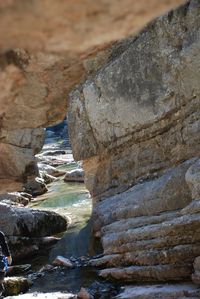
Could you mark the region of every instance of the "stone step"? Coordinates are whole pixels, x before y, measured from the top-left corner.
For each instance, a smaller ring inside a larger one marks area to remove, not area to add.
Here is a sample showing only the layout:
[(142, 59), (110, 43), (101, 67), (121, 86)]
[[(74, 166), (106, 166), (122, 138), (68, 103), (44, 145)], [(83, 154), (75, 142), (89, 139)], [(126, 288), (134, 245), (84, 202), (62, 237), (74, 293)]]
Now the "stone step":
[(134, 265), (137, 266), (147, 266), (161, 264), (159, 265), (166, 264), (175, 264), (183, 262), (185, 263), (193, 261), (197, 257), (200, 255), (200, 242), (199, 245), (179, 245), (173, 248), (166, 248), (161, 250), (157, 250), (153, 249), (149, 250), (134, 251), (123, 253), (125, 254), (120, 254), (106, 255), (101, 258), (91, 260), (89, 263), (91, 266), (102, 267), (117, 267)]
[(183, 283), (173, 284), (169, 284), (145, 285), (137, 286), (139, 285), (129, 286), (124, 286), (122, 291), (117, 297), (116, 295), (116, 299), (153, 299), (157, 298), (168, 299), (187, 299), (185, 298), (195, 299), (200, 298), (200, 288), (190, 283)]
[(101, 278), (108, 279), (113, 279), (121, 281), (122, 280), (128, 282), (153, 282), (158, 281), (162, 282), (169, 281), (182, 281), (190, 278), (192, 271), (192, 264), (188, 263), (177, 264), (176, 265), (172, 264), (165, 265), (145, 266), (134, 266), (119, 268), (111, 268), (100, 270), (99, 274)]
[(104, 250), (104, 253), (108, 254), (113, 253), (120, 253), (130, 251), (130, 246), (133, 248), (138, 245), (138, 241), (144, 243), (150, 241), (150, 248), (154, 248), (155, 244), (156, 245), (161, 248), (166, 247), (171, 247), (180, 244), (187, 244), (191, 243), (200, 242), (200, 212), (192, 215), (186, 215), (158, 224), (147, 225), (147, 226), (127, 230), (123, 232), (108, 234), (102, 237), (102, 242)]

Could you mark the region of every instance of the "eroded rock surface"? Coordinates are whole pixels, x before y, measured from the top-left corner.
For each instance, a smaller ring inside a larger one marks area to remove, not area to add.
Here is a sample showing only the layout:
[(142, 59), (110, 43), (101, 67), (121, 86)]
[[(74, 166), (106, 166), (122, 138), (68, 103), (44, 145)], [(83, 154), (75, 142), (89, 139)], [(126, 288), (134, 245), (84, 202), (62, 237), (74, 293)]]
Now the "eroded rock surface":
[(69, 125), (73, 152), (76, 159), (82, 160), (86, 174), (85, 181), (87, 186), (94, 198), (94, 234), (102, 239), (104, 257), (91, 261), (91, 264), (102, 268), (100, 275), (105, 278), (112, 278), (131, 282), (144, 281), (172, 281), (190, 279), (193, 271), (193, 262), (200, 252), (199, 241), (200, 224), (199, 195), (200, 105), (199, 49), (200, 45), (200, 2), (191, 0), (185, 5), (153, 22), (127, 44), (123, 42), (121, 51), (106, 65), (70, 94)]
[[(187, 4), (159, 18), (147, 26), (139, 35), (114, 43), (115, 34), (109, 39), (104, 39), (94, 30), (90, 33), (87, 25), (81, 32), (81, 42), (84, 37), (83, 32), (87, 32), (87, 41), (79, 49), (76, 41), (70, 44), (67, 33), (68, 47), (52, 34), (51, 24), (46, 31), (45, 21), (52, 19), (48, 12), (41, 27), (40, 8), (41, 2), (28, 3), (25, 9), (30, 19), (22, 35), (16, 33), (26, 18), (20, 18), (16, 30), (2, 37), (1, 42), (13, 48), (18, 42), (22, 44), (27, 31), (35, 42), (32, 46), (29, 38), (25, 39), (26, 50), (8, 50), (2, 45), (3, 53), (1, 59), (1, 96), (2, 114), (0, 120), (0, 129), (10, 131), (41, 127), (56, 123), (64, 118), (65, 109), (68, 105), (67, 95), (78, 82), (83, 82), (70, 94), (69, 123), (71, 141), (74, 155), (77, 160), (84, 160), (87, 186), (94, 198), (94, 228), (96, 236), (101, 238), (104, 257), (92, 260), (91, 264), (101, 268), (100, 273), (102, 277), (131, 282), (142, 281), (172, 281), (190, 279), (193, 269), (194, 259), (200, 255), (200, 215), (198, 165), (199, 153), (200, 113), (200, 78), (199, 74), (200, 60), (200, 3), (196, 0), (190, 0)], [(101, 7), (101, 1), (91, 6), (92, 10), (76, 12), (77, 18), (81, 19), (82, 14), (92, 16), (97, 25), (101, 14), (95, 7)], [(117, 12), (136, 9), (119, 1), (117, 8)], [(112, 19), (121, 25), (127, 13), (117, 13)], [(117, 30), (118, 26), (108, 26), (114, 22), (105, 22), (102, 28), (102, 37), (111, 27)], [(28, 29), (37, 15), (38, 26), (32, 36)], [(15, 178), (28, 173), (24, 166), (19, 172), (13, 164)], [(2, 28), (9, 23), (8, 17), (2, 17), (0, 21)], [(3, 151), (9, 156), (10, 144), (2, 144)], [(195, 295), (190, 288), (180, 289), (181, 296), (188, 292)], [(13, 16), (25, 12), (13, 9), (8, 8)], [(171, 6), (171, 1), (162, 1), (162, 9)], [(10, 173), (1, 178), (5, 181), (10, 179)], [(130, 25), (132, 29), (123, 31), (123, 37), (134, 28)], [(82, 27), (78, 24), (72, 28), (78, 31)], [(18, 128), (14, 127), (13, 119), (15, 115)], [(143, 12), (148, 8), (145, 0)], [(130, 14), (130, 20), (135, 20), (134, 15)], [(34, 36), (40, 36), (41, 44)], [(83, 83), (86, 74), (90, 77)], [(15, 107), (9, 104), (11, 102), (16, 103)], [(52, 13), (55, 7), (52, 1)], [(34, 15), (32, 8), (37, 8)], [(155, 6), (151, 8), (156, 13)], [(161, 297), (162, 292), (156, 292)], [(8, 39), (13, 36), (12, 42)], [(54, 22), (60, 22), (53, 18)]]
[(199, 134), (200, 130), (199, 119), (199, 63), (200, 59), (199, 54), (199, 30), (200, 26), (199, 15), (200, 8), (198, 1), (190, 1), (189, 3), (177, 10), (159, 18), (144, 30), (137, 38), (133, 38), (129, 44), (122, 45), (123, 51), (108, 64), (99, 71), (97, 75), (88, 80), (71, 94), (69, 117), (69, 124), (73, 154), (78, 161), (84, 159), (84, 166), (86, 173), (86, 185), (94, 197), (102, 198), (125, 190), (142, 178), (147, 178), (154, 174), (199, 154)]
[[(14, 1), (0, 1), (0, 93), (0, 142), (2, 133), (12, 137), (19, 134), (19, 129), (23, 129), (28, 130), (32, 128), (46, 127), (61, 122), (65, 117), (68, 106), (68, 93), (80, 82), (86, 78), (86, 74), (91, 74), (112, 58), (113, 53), (110, 47), (111, 45), (117, 52), (121, 51), (117, 44), (118, 40), (138, 31), (150, 20), (169, 9), (184, 2), (183, 0), (149, 0), (147, 5), (146, 0), (139, 1), (127, 0), (122, 1), (116, 0), (109, 1), (101, 0), (96, 3), (92, 0), (64, 1), (42, 1), (38, 0), (34, 1), (26, 0)], [(29, 174), (26, 170), (26, 166), (37, 176), (34, 157), (35, 152), (31, 148), (26, 149), (20, 145), (20, 147), (11, 141), (12, 145), (0, 143), (0, 188), (6, 191), (20, 191), (24, 182)]]
[(195, 298), (195, 299), (199, 298), (200, 294), (199, 289), (193, 285), (191, 284), (168, 284), (164, 285), (157, 285), (137, 286), (125, 287), (123, 292), (115, 298), (120, 299), (153, 299), (157, 298), (168, 299), (178, 299)]
[[(39, 173), (36, 161), (34, 155), (41, 151), (44, 141), (44, 129), (18, 129), (9, 131), (2, 129), (0, 132), (0, 157), (1, 155), (0, 164), (0, 193), (3, 193), (7, 191), (18, 191), (22, 189), (22, 184), (26, 182), (28, 178), (32, 178), (36, 177)], [(13, 186), (12, 188), (11, 181), (13, 181)]]

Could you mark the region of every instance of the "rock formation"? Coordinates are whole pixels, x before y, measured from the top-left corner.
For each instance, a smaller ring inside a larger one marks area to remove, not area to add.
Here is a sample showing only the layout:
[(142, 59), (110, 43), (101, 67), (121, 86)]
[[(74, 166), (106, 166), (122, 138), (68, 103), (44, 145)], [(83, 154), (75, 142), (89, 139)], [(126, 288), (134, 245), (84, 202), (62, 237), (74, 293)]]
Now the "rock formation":
[[(85, 78), (86, 74), (94, 72), (109, 59), (111, 53), (110, 45), (124, 37), (136, 32), (153, 18), (171, 8), (184, 2), (183, 0), (149, 0), (147, 5), (145, 0), (139, 2), (134, 0), (114, 1), (108, 1), (102, 0), (95, 2), (93, 0), (63, 1), (46, 0), (42, 1), (19, 0), (15, 1), (9, 0), (0, 1), (0, 87), (1, 91), (0, 98), (0, 142), (2, 142), (1, 131), (8, 136), (16, 135), (12, 130), (25, 129), (27, 134), (29, 129), (49, 126), (58, 123), (64, 119), (68, 105), (67, 95), (75, 85)], [(32, 148), (25, 149), (22, 145), (0, 143), (0, 191), (19, 191), (29, 175), (36, 176), (38, 171), (34, 160)]]
[(1, 229), (5, 234), (7, 236), (13, 257), (15, 261), (20, 258), (24, 258), (38, 252), (39, 248), (47, 243), (55, 243), (55, 238), (49, 239), (44, 237), (50, 236), (57, 233), (65, 231), (67, 227), (68, 222), (66, 218), (55, 213), (51, 211), (47, 211), (35, 210), (28, 208), (11, 206), (1, 202), (0, 207), (0, 223)]
[(71, 93), (69, 113), (69, 123), (72, 148), (76, 160), (84, 160), (84, 167), (86, 175), (85, 182), (94, 199), (94, 232), (102, 241), (104, 256), (90, 263), (104, 269), (99, 272), (102, 277), (132, 282), (141, 281), (168, 281), (189, 279), (193, 271), (193, 260), (200, 255), (199, 239), (200, 225), (199, 192), (200, 182), (199, 178), (200, 94), (199, 82), (200, 42), (200, 2), (194, 0), (149, 24), (137, 37), (122, 42), (120, 53), (113, 50), (113, 59)]
[[(25, 12), (27, 17), (20, 19), (15, 30), (8, 30), (5, 35), (0, 34), (2, 54), (0, 60), (1, 93), (0, 98), (1, 111), (0, 122), (0, 180), (11, 189), (11, 183), (25, 183), (30, 176), (34, 177), (37, 173), (33, 156), (40, 147), (34, 142), (24, 142), (23, 138), (18, 140), (15, 131), (36, 135), (41, 133), (39, 128), (54, 124), (62, 120), (67, 109), (72, 148), (75, 158), (83, 161), (86, 185), (94, 199), (94, 235), (102, 241), (103, 257), (92, 260), (90, 264), (101, 268), (100, 273), (101, 277), (132, 282), (179, 281), (193, 278), (195, 282), (199, 282), (198, 256), (200, 256), (200, 186), (199, 166), (200, 134), (200, 17), (200, 1), (191, 0), (182, 6), (154, 20), (137, 35), (131, 36), (121, 41), (115, 41), (139, 29), (137, 25), (137, 15), (142, 20), (140, 25), (167, 8), (183, 1), (164, 1), (156, 7), (160, 1), (148, 1), (149, 8), (143, 1), (137, 4), (131, 5), (129, 0), (119, 2), (114, 12), (111, 0), (108, 12), (103, 9), (103, 0), (95, 4), (90, 0), (85, 1), (81, 11), (74, 8), (70, 0), (68, 8), (72, 9), (68, 21), (70, 30), (66, 32), (65, 12), (60, 1), (58, 6), (51, 0), (51, 10), (41, 19), (41, 8), (46, 7), (47, 1), (28, 2), (23, 8), (13, 9), (12, 2), (10, 7), (2, 8), (1, 29), (9, 25), (8, 12), (14, 19)], [(55, 9), (60, 12), (62, 17), (49, 23)], [(178, 296), (193, 291), (190, 286), (179, 290)], [(37, 17), (37, 25), (30, 35), (29, 28)], [(94, 28), (90, 29), (90, 19), (96, 20)], [(26, 49), (8, 50), (17, 46)], [(110, 37), (105, 34), (112, 27)], [(56, 35), (52, 33), (55, 25)], [(88, 40), (83, 40), (86, 33)], [(74, 89), (77, 82), (81, 84)], [(69, 104), (67, 96), (70, 91)], [(85, 24), (82, 30), (80, 24)]]

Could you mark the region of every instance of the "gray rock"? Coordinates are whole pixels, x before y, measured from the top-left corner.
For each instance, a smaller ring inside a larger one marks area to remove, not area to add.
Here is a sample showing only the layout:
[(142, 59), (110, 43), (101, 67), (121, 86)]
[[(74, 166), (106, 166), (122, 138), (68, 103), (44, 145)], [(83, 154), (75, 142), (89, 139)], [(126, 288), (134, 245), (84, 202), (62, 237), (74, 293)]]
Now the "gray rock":
[(59, 170), (52, 166), (46, 164), (40, 163), (38, 163), (39, 172), (40, 171), (45, 172), (49, 175), (56, 177), (57, 177), (61, 176), (65, 174), (65, 171), (63, 171)]
[(1, 188), (1, 193), (12, 188), (8, 185), (11, 185), (12, 180), (13, 181), (17, 180), (20, 184), (17, 190), (22, 190), (22, 186), (24, 181), (29, 175), (38, 176), (38, 170), (36, 162), (34, 155), (38, 153), (41, 150), (44, 143), (44, 130), (41, 128), (38, 129), (27, 129), (5, 130), (1, 130), (0, 137), (2, 143), (0, 145), (1, 157), (5, 157), (2, 159), (0, 159), (0, 178), (10, 178), (11, 182), (10, 181), (5, 188)]
[(0, 201), (3, 202), (12, 204), (13, 203), (17, 203), (21, 204), (25, 206), (29, 203), (30, 199), (31, 198), (28, 198), (22, 195), (21, 193), (17, 192), (12, 192), (14, 193), (10, 193), (0, 194)]
[[(192, 273), (192, 265), (193, 261), (200, 253), (199, 239), (200, 217), (200, 209), (199, 200), (192, 201), (191, 193), (185, 180), (185, 175), (189, 168), (196, 164), (197, 159), (195, 158), (181, 164), (178, 166), (167, 171), (159, 178), (136, 185), (129, 190), (125, 192), (107, 199), (97, 204), (94, 210), (94, 222), (97, 235), (101, 237), (102, 244), (104, 252), (104, 256), (90, 261), (89, 265), (105, 268), (99, 272), (105, 278), (111, 278), (128, 281), (154, 281), (158, 280), (162, 281), (188, 279)], [(176, 187), (181, 185), (181, 189)]]
[(74, 266), (74, 264), (68, 259), (62, 256), (57, 256), (53, 262), (51, 263), (54, 265), (67, 267), (65, 268), (73, 268)]
[(188, 4), (176, 10), (157, 19), (144, 29), (137, 37), (133, 37), (128, 43), (122, 42), (121, 51), (117, 53), (113, 52), (113, 60), (99, 70), (95, 76), (91, 77), (71, 93), (69, 114), (68, 118), (71, 143), (75, 159), (84, 161), (84, 169), (86, 173), (86, 186), (97, 201), (123, 191), (129, 188), (141, 179), (150, 178), (154, 175), (183, 161), (199, 155), (200, 114), (199, 91), (199, 63), (200, 59), (199, 48), (200, 44), (199, 35), (200, 25), (199, 14), (200, 4), (195, 0), (191, 0)]
[(44, 180), (41, 178), (37, 177), (35, 178), (30, 178), (27, 183), (24, 184), (24, 191), (34, 196), (42, 195), (43, 194), (49, 190), (45, 184)]
[(65, 231), (67, 226), (67, 220), (62, 216), (50, 211), (45, 211), (33, 209), (25, 208), (18, 208), (14, 207), (4, 204), (0, 204), (0, 223), (2, 231), (7, 235), (10, 236), (39, 237), (52, 235), (61, 231)]
[(8, 241), (11, 249), (12, 255), (16, 260), (27, 257), (36, 253), (44, 246), (48, 246), (53, 243), (57, 242), (57, 238), (46, 238), (46, 236), (50, 236), (55, 234), (66, 230), (68, 222), (66, 218), (55, 213), (50, 211), (45, 211), (33, 209), (16, 207), (1, 203), (0, 206), (0, 223), (1, 229), (5, 234), (8, 238)]
[(51, 183), (59, 179), (57, 179), (57, 178), (50, 175), (45, 172), (40, 172), (40, 175), (46, 185)]
[[(103, 226), (104, 226), (119, 220), (128, 219), (135, 217), (147, 215), (156, 215), (162, 212), (175, 210), (186, 207), (192, 200), (190, 191), (185, 179), (185, 174), (188, 169), (196, 160), (192, 159), (182, 164), (167, 171), (157, 179), (141, 183), (136, 185), (125, 192), (106, 199), (95, 206), (94, 210), (95, 226), (96, 231)], [(181, 186), (181, 188), (177, 188), (177, 186)]]
[(84, 170), (82, 169), (77, 169), (73, 170), (66, 172), (64, 179), (65, 182), (84, 182)]
[(154, 285), (132, 286), (125, 286), (122, 291), (117, 297), (116, 295), (116, 299), (156, 299), (154, 298), (170, 299), (191, 298), (196, 299), (194, 298), (199, 298), (200, 294), (200, 292), (198, 288), (192, 284), (183, 283), (179, 283), (177, 284), (164, 284)]
[(186, 181), (188, 184), (191, 190), (192, 194), (192, 198), (195, 199), (200, 199), (200, 159), (198, 159), (188, 170), (186, 173)]

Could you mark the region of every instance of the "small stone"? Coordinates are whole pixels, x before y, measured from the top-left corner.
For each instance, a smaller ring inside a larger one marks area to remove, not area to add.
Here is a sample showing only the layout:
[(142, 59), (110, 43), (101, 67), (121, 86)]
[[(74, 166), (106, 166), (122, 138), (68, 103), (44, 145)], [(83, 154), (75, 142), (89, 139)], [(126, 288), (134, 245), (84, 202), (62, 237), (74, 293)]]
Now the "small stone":
[(81, 289), (77, 295), (77, 298), (82, 299), (92, 299), (95, 298), (91, 295), (89, 293), (85, 288), (81, 288)]
[(54, 260), (52, 264), (55, 265), (60, 266), (64, 266), (68, 268), (73, 268), (74, 266), (72, 262), (68, 259), (62, 256), (57, 256), (55, 260)]

